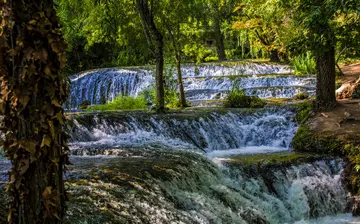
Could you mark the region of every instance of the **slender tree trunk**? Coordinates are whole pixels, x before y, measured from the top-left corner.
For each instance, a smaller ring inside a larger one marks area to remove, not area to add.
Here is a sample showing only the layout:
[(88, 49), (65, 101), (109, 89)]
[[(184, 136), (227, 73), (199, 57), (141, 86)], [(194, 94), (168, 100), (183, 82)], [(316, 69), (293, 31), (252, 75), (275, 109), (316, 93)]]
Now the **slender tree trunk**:
[[(163, 17), (163, 21), (166, 23), (166, 27), (168, 31), (170, 39), (172, 43), (174, 50), (175, 57), (176, 63), (177, 75), (177, 79), (179, 91), (179, 104), (182, 108), (187, 106), (186, 101), (184, 90), (183, 82), (182, 78), (181, 63), (181, 47), (177, 43), (173, 34), (171, 28), (164, 18)], [(179, 24), (176, 28), (178, 35), (180, 32), (180, 26)]]
[(215, 33), (215, 38), (216, 42), (217, 50), (218, 59), (221, 61), (226, 60), (226, 56), (224, 42), (224, 36), (222, 32), (221, 31), (221, 26), (219, 18), (216, 15), (214, 19), (215, 26), (215, 30), (214, 35)]
[(164, 96), (164, 80), (163, 75), (164, 65), (163, 46), (162, 37), (161, 35), (161, 40), (157, 40), (157, 46), (155, 51), (156, 65), (156, 99), (157, 111), (162, 112), (163, 112), (165, 108), (164, 103), (165, 105)]
[(141, 19), (144, 31), (149, 47), (154, 55), (156, 62), (156, 104), (158, 112), (162, 112), (165, 110), (164, 101), (164, 81), (163, 76), (164, 62), (163, 47), (164, 47), (162, 34), (159, 32), (154, 22), (153, 13), (149, 9), (148, 0), (136, 0), (137, 6)]
[(177, 74), (177, 78), (179, 89), (179, 102), (181, 107), (185, 107), (187, 106), (186, 101), (184, 89), (182, 77), (181, 64), (181, 57), (177, 52), (176, 55), (176, 62)]
[(316, 88), (316, 99), (315, 108), (320, 111), (321, 110), (327, 110), (332, 108), (336, 106), (335, 85), (335, 51), (334, 47), (330, 46), (329, 50), (320, 55), (316, 56), (317, 83)]
[(65, 64), (65, 54), (66, 44), (62, 38), (52, 0), (11, 0), (1, 2), (2, 29), (0, 33), (0, 74), (1, 86), (0, 111), (4, 118), (4, 129), (2, 133), (6, 133), (4, 145), (4, 151), (12, 163), (8, 188), (8, 192), (11, 199), (8, 220), (12, 224), (47, 224), (62, 223), (65, 205), (65, 191), (63, 179), (63, 168), (68, 159), (67, 154), (66, 136), (63, 129), (65, 119), (62, 105), (65, 101), (67, 96), (65, 87), (60, 74)]

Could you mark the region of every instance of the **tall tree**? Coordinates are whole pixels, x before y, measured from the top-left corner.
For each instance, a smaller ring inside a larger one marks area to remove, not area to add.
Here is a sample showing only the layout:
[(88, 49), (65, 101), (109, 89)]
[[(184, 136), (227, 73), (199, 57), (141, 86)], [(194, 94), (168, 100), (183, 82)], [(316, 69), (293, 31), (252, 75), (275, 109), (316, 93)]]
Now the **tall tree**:
[(223, 28), (223, 23), (229, 20), (233, 16), (233, 12), (235, 7), (236, 0), (207, 0), (209, 1), (204, 1), (206, 10), (203, 12), (209, 14), (204, 16), (204, 18), (211, 22), (212, 31), (214, 39), (215, 39), (217, 54), (219, 60), (226, 60), (225, 43), (225, 38)]
[(4, 149), (7, 156), (12, 162), (9, 184), (7, 190), (11, 199), (8, 219), (9, 223), (26, 224), (43, 224), (61, 223), (64, 215), (65, 199), (65, 192), (63, 178), (64, 164), (68, 161), (66, 138), (63, 128), (65, 118), (62, 106), (67, 96), (65, 86), (60, 75), (65, 63), (65, 50), (66, 46), (60, 31), (52, 0), (12, 0), (0, 2), (1, 12), (0, 55), (0, 73), (1, 87), (0, 112), (4, 116), (5, 136)]
[(316, 61), (316, 73), (317, 81), (315, 106), (317, 110), (326, 110), (336, 106), (335, 89), (335, 48), (338, 42), (338, 35), (345, 30), (343, 26), (340, 27), (337, 19), (341, 14), (359, 13), (360, 2), (356, 0), (341, 1), (335, 0), (299, 0), (287, 1), (283, 0), (283, 4), (287, 6), (292, 13), (291, 18), (293, 18), (294, 26), (289, 28), (295, 28), (296, 32), (291, 33), (292, 38), (291, 42), (297, 46), (297, 48), (304, 48), (312, 51)]
[(177, 79), (179, 94), (179, 107), (186, 107), (187, 105), (185, 95), (182, 75), (181, 66), (183, 55), (184, 44), (189, 41), (190, 36), (185, 33), (189, 30), (184, 28), (184, 24), (188, 23), (196, 16), (198, 11), (199, 5), (197, 1), (191, 0), (162, 0), (161, 3), (161, 10), (162, 11), (158, 12), (160, 19), (160, 23), (162, 26), (164, 35), (169, 42), (165, 42), (166, 45), (175, 59), (176, 68), (177, 72)]
[[(286, 23), (283, 22), (287, 20), (286, 19), (284, 9), (279, 6), (277, 1), (269, 0), (244, 0), (239, 4), (238, 4), (235, 10), (238, 14), (237, 21), (233, 24), (233, 28), (241, 32), (249, 32), (256, 37), (256, 42), (260, 45), (264, 47), (268, 53), (270, 57), (270, 61), (276, 62), (280, 62), (279, 52), (282, 47), (281, 40), (281, 31)], [(254, 45), (256, 43), (249, 43)]]
[(151, 7), (149, 7), (149, 0), (136, 0), (137, 8), (139, 12), (144, 31), (149, 47), (153, 53), (156, 61), (156, 103), (157, 111), (162, 112), (165, 110), (164, 103), (164, 80), (163, 76), (164, 64), (164, 46), (163, 35), (159, 31), (155, 24), (154, 19), (154, 14), (155, 4), (153, 0), (150, 0)]

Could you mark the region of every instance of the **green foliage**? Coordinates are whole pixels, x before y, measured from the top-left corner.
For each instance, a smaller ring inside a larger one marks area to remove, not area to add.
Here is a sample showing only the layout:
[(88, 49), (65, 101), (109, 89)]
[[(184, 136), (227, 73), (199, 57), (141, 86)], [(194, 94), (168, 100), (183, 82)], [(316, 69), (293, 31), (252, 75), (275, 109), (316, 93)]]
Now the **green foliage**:
[(246, 95), (244, 90), (234, 89), (228, 94), (228, 95), (224, 103), (224, 107), (229, 108), (261, 108), (265, 106), (266, 102), (258, 97), (259, 96), (248, 96)]
[(93, 110), (97, 111), (97, 110), (101, 111), (112, 110), (138, 110), (147, 109), (147, 102), (144, 94), (141, 95), (137, 97), (121, 96), (117, 96), (114, 100), (105, 104), (87, 107), (87, 110)]
[(150, 53), (147, 49), (146, 40), (141, 27), (141, 23), (131, 1), (129, 0), (120, 1), (112, 0), (107, 1), (87, 0), (71, 1), (73, 0), (56, 0), (57, 5), (56, 9), (63, 28), (64, 37), (68, 43), (67, 56), (68, 60), (66, 73), (75, 73), (84, 70), (93, 68), (137, 65), (151, 63)]
[(295, 71), (295, 74), (301, 75), (302, 74), (315, 74), (316, 72), (316, 64), (314, 58), (309, 51), (308, 53), (297, 56), (293, 59), (290, 62), (293, 67)]
[(165, 98), (164, 96), (166, 106), (169, 108), (178, 108), (180, 105), (178, 95), (178, 90), (177, 81), (173, 75), (174, 73), (174, 67), (172, 66), (168, 66), (165, 71), (164, 75), (165, 83), (164, 87), (165, 91)]
[(295, 99), (300, 100), (304, 100), (309, 98), (309, 95), (307, 93), (302, 92), (298, 93), (295, 97)]

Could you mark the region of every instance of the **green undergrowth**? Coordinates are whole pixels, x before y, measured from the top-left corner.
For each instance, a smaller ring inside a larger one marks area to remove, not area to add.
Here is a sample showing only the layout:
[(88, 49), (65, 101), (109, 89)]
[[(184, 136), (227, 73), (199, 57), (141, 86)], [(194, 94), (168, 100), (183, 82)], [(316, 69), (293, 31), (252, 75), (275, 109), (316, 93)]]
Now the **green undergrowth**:
[(316, 72), (316, 64), (314, 59), (310, 52), (307, 53), (302, 55), (300, 55), (291, 60), (291, 62), (290, 62), (293, 67), (294, 71), (295, 69), (295, 74), (299, 75), (304, 74), (315, 74)]
[(87, 110), (101, 111), (114, 110), (142, 110), (147, 109), (147, 103), (146, 99), (144, 95), (141, 95), (137, 97), (123, 96), (118, 96), (112, 101), (105, 104), (90, 106), (85, 109)]
[(301, 92), (295, 95), (295, 99), (300, 100), (304, 100), (309, 98), (309, 94), (307, 93)]
[(257, 96), (248, 96), (245, 94), (245, 90), (233, 89), (228, 95), (225, 100), (224, 105), (225, 108), (262, 108), (266, 105), (266, 101), (261, 99)]

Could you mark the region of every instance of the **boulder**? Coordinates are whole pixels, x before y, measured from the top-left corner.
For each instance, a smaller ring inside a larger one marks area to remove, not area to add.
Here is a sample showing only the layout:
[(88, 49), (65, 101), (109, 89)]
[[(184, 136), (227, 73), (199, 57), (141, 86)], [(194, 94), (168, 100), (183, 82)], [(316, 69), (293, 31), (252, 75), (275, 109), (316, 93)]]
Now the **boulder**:
[(340, 88), (336, 90), (336, 98), (339, 99), (360, 99), (360, 79), (359, 79), (356, 81), (348, 82), (343, 84)]

